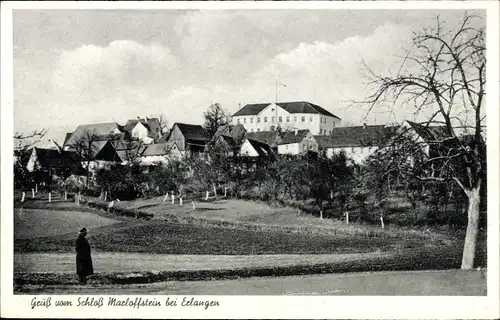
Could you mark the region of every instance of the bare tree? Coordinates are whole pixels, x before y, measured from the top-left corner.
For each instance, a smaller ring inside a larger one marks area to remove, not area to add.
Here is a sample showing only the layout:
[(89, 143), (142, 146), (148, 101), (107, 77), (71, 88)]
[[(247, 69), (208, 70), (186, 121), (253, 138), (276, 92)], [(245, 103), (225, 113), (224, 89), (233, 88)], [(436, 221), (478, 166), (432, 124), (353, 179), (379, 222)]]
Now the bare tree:
[[(486, 60), (485, 55), (485, 35), (484, 26), (476, 27), (477, 22), (483, 23), (479, 17), (466, 14), (457, 30), (447, 30), (439, 15), (436, 19), (436, 26), (414, 34), (413, 39), (413, 47), (407, 51), (399, 71), (394, 75), (379, 75), (365, 65), (369, 79), (376, 88), (363, 102), (369, 105), (369, 111), (389, 100), (401, 102), (407, 105), (413, 105), (414, 113), (425, 113), (427, 121), (422, 125), (427, 128), (436, 123), (444, 128), (444, 137), (436, 137), (427, 142), (437, 147), (421, 163), (433, 168), (430, 170), (419, 170), (413, 175), (421, 181), (444, 181), (449, 177), (461, 188), (468, 198), (468, 223), (463, 253), (462, 269), (471, 269), (474, 263), (481, 197), (480, 193), (481, 187), (486, 181), (486, 152), (485, 141), (482, 135), (482, 124), (485, 118), (483, 107), (484, 103), (486, 78), (485, 73)], [(457, 125), (461, 127), (473, 128), (473, 134), (466, 140), (457, 129)]]
[(228, 114), (224, 111), (219, 103), (215, 103), (210, 105), (206, 112), (204, 112), (204, 117), (205, 121), (204, 126), (208, 133), (210, 138), (214, 136), (218, 129), (220, 127), (228, 124)]
[(70, 143), (68, 145), (72, 151), (75, 151), (79, 158), (82, 163), (86, 173), (86, 180), (85, 187), (88, 188), (91, 168), (90, 167), (92, 162), (96, 160), (96, 157), (99, 150), (99, 146), (98, 141), (102, 139), (93, 131), (87, 130), (80, 136)]
[(161, 114), (159, 118), (160, 130), (161, 133), (162, 139), (164, 135), (168, 134), (169, 128), (168, 120), (162, 115)]
[(47, 129), (44, 129), (40, 130), (36, 130), (29, 134), (15, 133), (14, 138), (16, 145), (16, 149), (20, 151), (24, 151), (29, 149), (41, 141), (46, 134), (47, 133)]

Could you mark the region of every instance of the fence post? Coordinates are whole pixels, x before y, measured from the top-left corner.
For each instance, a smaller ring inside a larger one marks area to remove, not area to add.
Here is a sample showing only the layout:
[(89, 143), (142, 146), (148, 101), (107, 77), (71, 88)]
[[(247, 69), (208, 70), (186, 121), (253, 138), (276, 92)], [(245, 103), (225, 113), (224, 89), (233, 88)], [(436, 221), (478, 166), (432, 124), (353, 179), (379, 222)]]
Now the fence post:
[(381, 228), (384, 229), (385, 228), (383, 216), (381, 214), (380, 218), (381, 224)]
[(107, 201), (107, 191), (105, 191), (104, 194), (104, 201)]
[(35, 196), (35, 192), (33, 188), (31, 189), (32, 193), (32, 197), (34, 200)]
[(213, 187), (215, 199), (217, 199), (217, 192), (216, 187), (214, 182)]
[(229, 188), (225, 187), (224, 190), (224, 197), (227, 197), (227, 189)]
[(48, 201), (50, 204), (51, 200), (51, 192), (49, 192), (48, 195)]
[(180, 196), (179, 201), (180, 206), (183, 206), (183, 198), (181, 197)]
[(323, 219), (323, 212), (324, 211), (320, 210), (320, 219)]
[(163, 200), (163, 203), (164, 201), (165, 203), (168, 198), (168, 191), (165, 195), (165, 196)]
[(346, 224), (349, 224), (349, 213), (346, 209)]
[(208, 201), (209, 195), (209, 191), (206, 191), (206, 193), (205, 200)]
[(35, 187), (35, 193), (38, 193), (38, 185), (36, 182)]
[(171, 197), (172, 205), (175, 204), (175, 195), (172, 193)]
[(67, 195), (67, 190), (65, 190), (64, 193), (64, 200), (68, 200)]
[(25, 192), (22, 192), (22, 197), (21, 202), (24, 202), (25, 200)]
[(195, 205), (194, 201), (192, 201), (192, 206), (194, 212), (195, 209)]

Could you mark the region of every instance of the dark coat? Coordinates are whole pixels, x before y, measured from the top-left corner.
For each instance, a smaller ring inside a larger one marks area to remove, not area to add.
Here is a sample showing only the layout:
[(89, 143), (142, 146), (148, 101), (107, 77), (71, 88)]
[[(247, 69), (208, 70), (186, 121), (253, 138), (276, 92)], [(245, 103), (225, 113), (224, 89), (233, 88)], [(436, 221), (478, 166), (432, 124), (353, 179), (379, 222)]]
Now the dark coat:
[(93, 274), (93, 267), (91, 255), (91, 250), (90, 245), (86, 238), (80, 235), (76, 241), (76, 262), (77, 274), (87, 276)]

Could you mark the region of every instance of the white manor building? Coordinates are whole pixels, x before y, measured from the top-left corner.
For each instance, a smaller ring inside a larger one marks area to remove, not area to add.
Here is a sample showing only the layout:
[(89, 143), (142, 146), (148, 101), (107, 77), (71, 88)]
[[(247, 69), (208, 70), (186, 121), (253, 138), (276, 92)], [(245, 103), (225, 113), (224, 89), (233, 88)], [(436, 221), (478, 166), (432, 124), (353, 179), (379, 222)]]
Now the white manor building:
[(306, 101), (300, 101), (296, 102), (286, 102), (255, 104), (247, 104), (232, 116), (232, 125), (242, 124), (248, 132), (255, 132), (275, 130), (278, 126), (285, 130), (304, 130), (308, 129), (314, 135), (330, 135), (333, 129), (341, 125), (341, 119), (319, 106)]

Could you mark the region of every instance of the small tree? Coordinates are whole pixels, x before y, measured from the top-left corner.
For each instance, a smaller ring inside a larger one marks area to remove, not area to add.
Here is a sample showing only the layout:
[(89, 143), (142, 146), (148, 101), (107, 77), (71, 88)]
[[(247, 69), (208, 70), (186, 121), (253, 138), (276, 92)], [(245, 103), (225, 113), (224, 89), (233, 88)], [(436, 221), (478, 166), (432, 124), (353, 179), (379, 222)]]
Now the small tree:
[(99, 146), (98, 141), (102, 140), (102, 138), (98, 136), (94, 130), (87, 130), (80, 136), (75, 139), (75, 140), (68, 144), (71, 150), (75, 151), (83, 165), (86, 175), (85, 173), (86, 178), (85, 187), (87, 189), (89, 185), (90, 176), (91, 168), (91, 163), (96, 160), (99, 150)]

